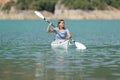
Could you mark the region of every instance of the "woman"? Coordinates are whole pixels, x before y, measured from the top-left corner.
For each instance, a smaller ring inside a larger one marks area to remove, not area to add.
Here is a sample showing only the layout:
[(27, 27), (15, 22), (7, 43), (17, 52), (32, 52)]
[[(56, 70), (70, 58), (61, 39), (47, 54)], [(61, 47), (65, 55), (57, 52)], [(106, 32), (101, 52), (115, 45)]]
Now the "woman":
[(52, 29), (51, 30), (52, 23), (49, 24), (46, 30), (46, 32), (50, 33), (54, 32), (56, 34), (55, 39), (56, 40), (66, 40), (68, 38), (69, 40), (72, 36), (69, 31), (69, 30), (65, 28), (64, 20), (62, 19), (61, 18), (58, 22), (57, 27)]

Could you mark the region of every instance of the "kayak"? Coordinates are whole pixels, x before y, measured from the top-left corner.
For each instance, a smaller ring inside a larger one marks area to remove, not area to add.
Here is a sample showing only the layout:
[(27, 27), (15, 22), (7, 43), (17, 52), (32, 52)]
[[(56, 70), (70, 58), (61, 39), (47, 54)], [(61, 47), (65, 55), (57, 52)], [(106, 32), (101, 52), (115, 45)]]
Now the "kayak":
[(51, 47), (55, 49), (55, 48), (58, 49), (68, 49), (70, 45), (71, 46), (73, 45), (78, 49), (82, 50), (86, 49), (86, 46), (83, 44), (79, 42), (72, 41), (72, 42), (69, 40), (56, 40), (52, 42), (51, 43)]
[(70, 44), (69, 40), (56, 40), (51, 43), (52, 48), (57, 48), (68, 49), (68, 48)]

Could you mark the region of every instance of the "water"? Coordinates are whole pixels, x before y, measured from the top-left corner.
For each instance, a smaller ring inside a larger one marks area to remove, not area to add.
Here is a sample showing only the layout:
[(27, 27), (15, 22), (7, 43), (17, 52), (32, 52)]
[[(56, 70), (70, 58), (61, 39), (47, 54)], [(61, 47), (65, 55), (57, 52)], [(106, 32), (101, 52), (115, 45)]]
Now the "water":
[[(47, 25), (47, 23), (42, 20), (21, 20), (23, 21), (15, 20), (11, 20), (13, 21), (7, 20), (1, 20), (0, 23), (0, 80), (120, 80), (120, 20), (65, 20), (66, 27), (69, 29), (72, 34), (73, 38), (73, 39), (86, 45), (88, 49), (84, 50), (79, 50), (73, 47), (66, 50), (55, 49), (51, 49), (50, 43), (53, 39), (54, 38), (54, 34), (49, 34), (45, 32)], [(57, 24), (57, 20), (50, 20), (55, 24)]]

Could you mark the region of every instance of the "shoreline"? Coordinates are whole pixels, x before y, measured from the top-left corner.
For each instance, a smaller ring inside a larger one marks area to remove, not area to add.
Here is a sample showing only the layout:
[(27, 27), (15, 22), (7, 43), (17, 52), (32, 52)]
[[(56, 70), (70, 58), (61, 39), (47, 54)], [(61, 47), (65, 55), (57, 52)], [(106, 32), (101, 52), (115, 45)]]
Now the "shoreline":
[[(105, 20), (120, 20), (120, 10), (97, 10), (91, 11), (75, 10), (56, 10), (54, 14), (47, 11), (39, 11), (48, 19), (71, 19), (76, 20), (78, 19), (83, 20), (81, 19), (86, 20), (100, 20), (98, 19)], [(35, 15), (33, 10), (28, 10), (30, 11), (17, 11), (6, 13), (8, 12), (0, 11), (0, 20), (29, 20), (36, 19), (40, 19), (39, 17)]]

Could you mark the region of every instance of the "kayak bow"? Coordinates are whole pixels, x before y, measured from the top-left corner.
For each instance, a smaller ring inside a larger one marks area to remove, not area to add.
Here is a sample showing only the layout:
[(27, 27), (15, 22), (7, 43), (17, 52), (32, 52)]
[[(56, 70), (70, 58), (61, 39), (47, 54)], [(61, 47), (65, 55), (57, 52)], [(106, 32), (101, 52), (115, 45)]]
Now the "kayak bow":
[(52, 48), (57, 48), (68, 49), (69, 45), (70, 45), (69, 40), (56, 40), (51, 43)]

